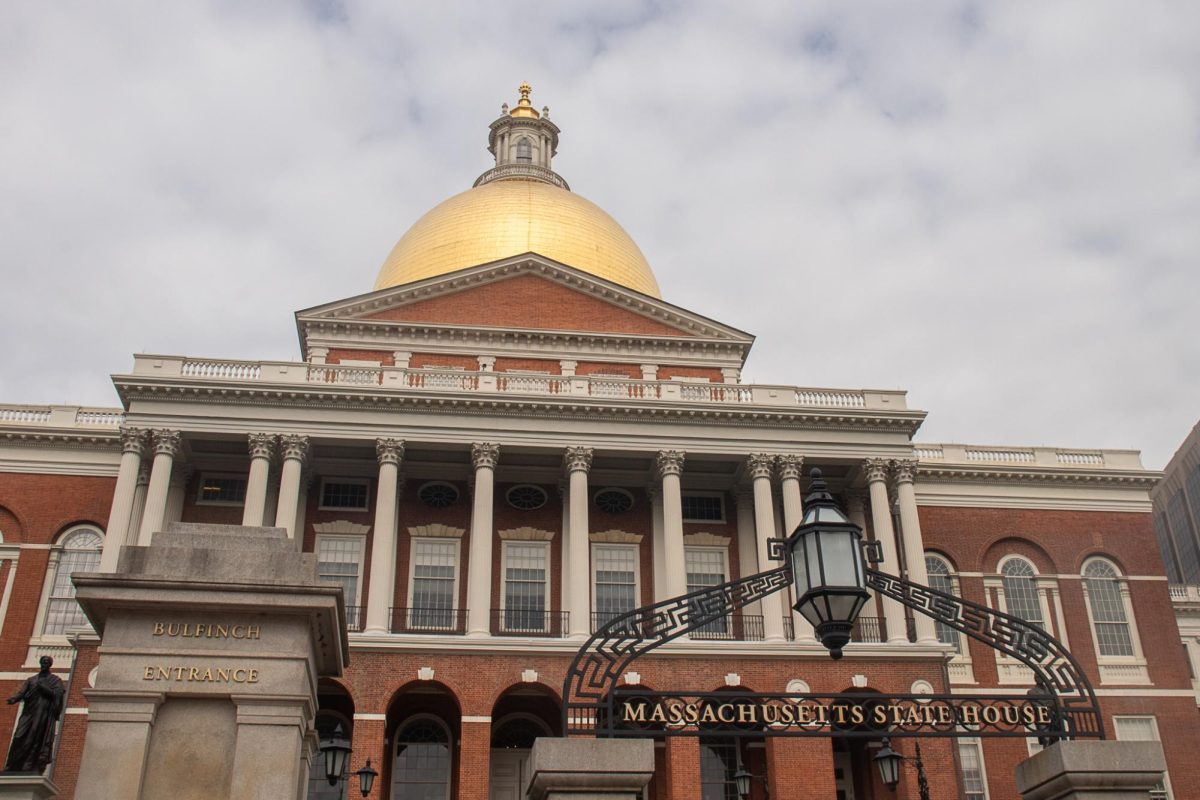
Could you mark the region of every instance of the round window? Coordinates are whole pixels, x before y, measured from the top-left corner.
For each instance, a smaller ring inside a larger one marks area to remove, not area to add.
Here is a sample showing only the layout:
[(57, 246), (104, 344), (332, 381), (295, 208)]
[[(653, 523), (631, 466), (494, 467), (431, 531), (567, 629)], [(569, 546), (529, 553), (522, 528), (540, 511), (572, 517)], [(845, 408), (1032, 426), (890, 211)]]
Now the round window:
[(418, 492), (419, 499), (428, 506), (435, 508), (444, 508), (454, 503), (459, 498), (459, 492), (452, 484), (441, 482), (431, 482), (423, 485)]
[(547, 493), (539, 487), (531, 485), (518, 485), (509, 489), (506, 495), (508, 503), (515, 508), (523, 510), (535, 510), (545, 505), (548, 499)]
[(605, 488), (596, 493), (594, 500), (598, 508), (606, 513), (615, 514), (627, 512), (632, 508), (634, 500), (632, 495), (623, 489), (611, 488)]

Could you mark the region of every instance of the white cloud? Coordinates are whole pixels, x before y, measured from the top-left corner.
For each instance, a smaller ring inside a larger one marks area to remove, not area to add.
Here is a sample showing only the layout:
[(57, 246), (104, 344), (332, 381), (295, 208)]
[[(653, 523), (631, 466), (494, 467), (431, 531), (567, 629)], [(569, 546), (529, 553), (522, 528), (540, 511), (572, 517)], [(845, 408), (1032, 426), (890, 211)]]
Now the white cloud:
[(1200, 247), (1200, 51), (1193, 42), (1200, 6), (1167, 2), (841, 3), (343, 4), (313, 1), (306, 4), (14, 3), (0, 11), (0, 265), (10, 300), (1, 321), (5, 402), (113, 402), (106, 374), (128, 369), (131, 350), (282, 359), (296, 354), (292, 310), (369, 289), (390, 246), (419, 215), (487, 168), (486, 125), (525, 79), (564, 130), (557, 166), (576, 190), (606, 208), (632, 232), (655, 268), (666, 298), (759, 334), (748, 374), (770, 382), (908, 388), (912, 403), (931, 412), (921, 438), (1144, 448), (1148, 465), (1161, 467), (1199, 414), (1200, 348), (1194, 327)]

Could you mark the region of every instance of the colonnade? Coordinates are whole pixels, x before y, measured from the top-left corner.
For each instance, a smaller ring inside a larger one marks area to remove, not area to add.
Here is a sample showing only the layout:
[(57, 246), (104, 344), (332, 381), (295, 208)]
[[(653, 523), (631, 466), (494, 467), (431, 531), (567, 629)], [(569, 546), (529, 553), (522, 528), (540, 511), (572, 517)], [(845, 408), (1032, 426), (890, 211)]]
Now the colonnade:
[[(123, 449), (100, 569), (113, 572), (121, 545), (147, 544), (152, 533), (161, 529), (173, 505), (181, 507), (182, 491), (175, 464), (183, 444), (180, 431), (123, 429)], [(803, 512), (801, 477), (803, 457), (792, 454), (751, 453), (746, 458), (744, 471), (751, 481), (750, 489), (737, 491), (736, 543), (741, 577), (770, 569), (769, 540), (785, 537), (800, 524)], [(248, 439), (249, 464), (242, 524), (253, 526), (273, 523), (294, 538), (302, 529), (311, 441), (304, 435), (249, 434)], [(882, 571), (900, 575), (899, 540), (909, 578), (921, 584), (928, 583), (915, 492), (916, 460), (872, 458), (862, 462), (874, 536), (882, 545)], [(378, 473), (364, 633), (388, 634), (396, 580), (398, 515), (404, 442), (382, 437), (375, 441)], [(569, 636), (580, 637), (590, 634), (591, 594), (589, 519), (592, 447), (573, 446), (564, 449), (563, 463), (567, 478), (562, 570), (564, 577), (563, 609), (568, 612)], [(682, 479), (687, 458), (683, 451), (667, 449), (655, 453), (655, 484), (648, 488), (652, 515), (653, 595), (655, 602), (683, 594), (687, 591)], [(497, 443), (477, 442), (471, 446), (473, 488), (468, 561), (466, 635), (489, 636), (492, 592), (494, 481), (502, 450)], [(759, 600), (765, 641), (778, 642), (785, 640), (786, 593), (778, 593)], [(890, 643), (908, 641), (903, 607), (887, 597), (880, 603)], [(847, 493), (850, 519), (865, 527), (865, 498), (853, 490)], [(919, 643), (937, 644), (933, 621), (922, 616), (915, 621)], [(815, 644), (812, 628), (800, 615), (793, 615), (794, 636), (798, 642)], [(889, 485), (893, 488), (903, 536), (895, 536)], [(777, 480), (783, 517), (778, 521), (774, 491)], [(271, 477), (277, 461), (279, 480), (273, 501)]]

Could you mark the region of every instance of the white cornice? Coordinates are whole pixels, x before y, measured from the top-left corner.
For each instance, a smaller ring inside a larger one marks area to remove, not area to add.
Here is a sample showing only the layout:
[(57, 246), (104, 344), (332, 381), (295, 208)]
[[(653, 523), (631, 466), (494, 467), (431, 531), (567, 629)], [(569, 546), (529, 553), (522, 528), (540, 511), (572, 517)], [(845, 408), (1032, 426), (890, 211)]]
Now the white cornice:
[(970, 483), (991, 484), (996, 482), (1053, 485), (1070, 484), (1143, 489), (1147, 491), (1157, 483), (1161, 476), (1160, 472), (1148, 470), (1093, 470), (1074, 468), (1051, 469), (1039, 467), (1024, 467), (972, 466), (958, 465), (934, 466), (922, 461), (918, 479), (921, 484), (936, 483)]

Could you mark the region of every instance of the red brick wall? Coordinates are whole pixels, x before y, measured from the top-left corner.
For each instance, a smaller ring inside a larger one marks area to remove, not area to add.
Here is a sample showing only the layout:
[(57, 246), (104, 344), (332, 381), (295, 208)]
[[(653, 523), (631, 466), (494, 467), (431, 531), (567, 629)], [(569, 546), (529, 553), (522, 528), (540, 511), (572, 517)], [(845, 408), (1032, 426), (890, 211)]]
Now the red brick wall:
[(586, 376), (598, 373), (610, 375), (622, 375), (631, 379), (641, 379), (643, 374), (638, 364), (625, 364), (585, 361), (580, 361), (576, 368), (576, 374), (580, 376)]
[(724, 382), (724, 377), (719, 368), (703, 368), (691, 366), (681, 366), (661, 365), (658, 370), (658, 378), (664, 380), (675, 378), (704, 378), (712, 382)]
[(395, 362), (393, 351), (358, 349), (332, 348), (326, 356), (327, 363), (338, 364), (345, 360), (364, 361), (378, 361), (383, 366), (394, 366)]
[(678, 329), (555, 283), (534, 276), (522, 275), (384, 311), (368, 318), (400, 321), (561, 330), (574, 330), (687, 337)]
[(560, 360), (520, 358), (497, 357), (493, 369), (498, 372), (517, 370), (545, 372), (555, 376), (561, 374)]
[(452, 354), (422, 353), (413, 353), (409, 365), (412, 369), (445, 367), (454, 368), (461, 368), (467, 371), (478, 371), (478, 362), (477, 357)]

